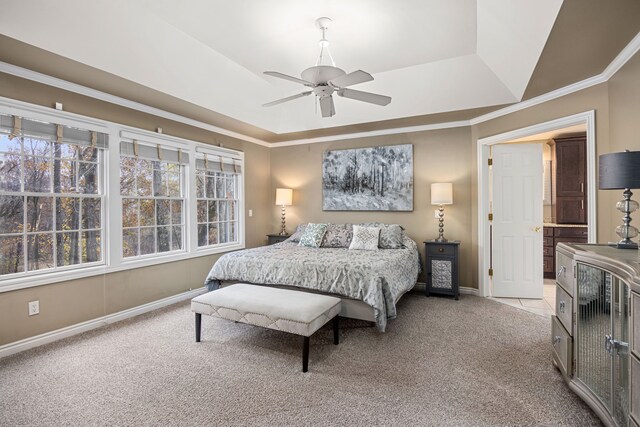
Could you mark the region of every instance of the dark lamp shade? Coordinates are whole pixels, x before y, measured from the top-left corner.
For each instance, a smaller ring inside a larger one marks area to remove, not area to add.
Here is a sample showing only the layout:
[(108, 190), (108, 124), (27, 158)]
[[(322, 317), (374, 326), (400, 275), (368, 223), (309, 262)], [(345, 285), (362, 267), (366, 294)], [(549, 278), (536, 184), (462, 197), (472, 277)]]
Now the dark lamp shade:
[(599, 156), (599, 189), (603, 190), (612, 189), (636, 189), (640, 188), (640, 151), (626, 151), (624, 152), (603, 154)]

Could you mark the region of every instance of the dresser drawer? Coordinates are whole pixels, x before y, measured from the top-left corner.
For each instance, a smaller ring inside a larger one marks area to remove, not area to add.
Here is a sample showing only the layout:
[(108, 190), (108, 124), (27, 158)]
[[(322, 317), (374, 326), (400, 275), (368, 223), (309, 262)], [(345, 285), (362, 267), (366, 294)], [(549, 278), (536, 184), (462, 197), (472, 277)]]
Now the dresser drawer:
[(556, 272), (556, 282), (563, 287), (566, 292), (571, 296), (573, 296), (573, 267), (571, 258), (561, 253), (556, 252), (555, 268)]
[(588, 229), (585, 227), (556, 227), (554, 230), (554, 235), (557, 237), (579, 237), (588, 238)]
[(427, 251), (429, 256), (436, 256), (441, 255), (450, 256), (454, 256), (456, 247), (455, 245), (433, 244), (427, 245)]
[(553, 236), (554, 232), (554, 228), (552, 227), (543, 227), (543, 236)]
[(632, 356), (630, 357), (631, 365), (631, 382), (634, 386), (630, 387), (630, 410), (631, 416), (637, 423), (640, 419), (640, 387), (635, 386), (640, 383), (640, 361), (636, 357)]
[(544, 246), (543, 249), (543, 256), (548, 257), (553, 257), (554, 253), (554, 248), (549, 246)]
[(564, 328), (556, 316), (552, 316), (552, 334), (551, 338), (554, 355), (554, 359), (562, 372), (567, 376), (571, 376), (572, 350), (572, 339), (571, 337)]
[(631, 330), (630, 337), (631, 335), (631, 343), (630, 343), (632, 352), (636, 357), (640, 358), (640, 295), (634, 292), (631, 292), (631, 311), (632, 315)]
[(554, 249), (554, 244), (553, 237), (543, 237), (543, 246), (545, 247), (549, 247), (553, 249)]
[(556, 302), (555, 311), (556, 315), (567, 331), (572, 335), (572, 297), (560, 286), (556, 286)]

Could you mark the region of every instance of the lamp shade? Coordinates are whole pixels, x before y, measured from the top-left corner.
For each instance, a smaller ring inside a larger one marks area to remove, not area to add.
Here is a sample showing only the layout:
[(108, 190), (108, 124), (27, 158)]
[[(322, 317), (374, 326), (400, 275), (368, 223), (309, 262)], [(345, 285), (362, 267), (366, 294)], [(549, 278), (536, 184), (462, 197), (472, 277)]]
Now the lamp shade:
[(275, 204), (281, 206), (288, 206), (292, 205), (292, 195), (293, 191), (292, 189), (282, 188), (277, 188), (276, 191), (276, 199)]
[(626, 151), (624, 152), (603, 154), (599, 156), (599, 189), (636, 189), (640, 188), (640, 151)]
[(453, 204), (453, 196), (452, 183), (431, 183), (431, 205), (448, 205)]

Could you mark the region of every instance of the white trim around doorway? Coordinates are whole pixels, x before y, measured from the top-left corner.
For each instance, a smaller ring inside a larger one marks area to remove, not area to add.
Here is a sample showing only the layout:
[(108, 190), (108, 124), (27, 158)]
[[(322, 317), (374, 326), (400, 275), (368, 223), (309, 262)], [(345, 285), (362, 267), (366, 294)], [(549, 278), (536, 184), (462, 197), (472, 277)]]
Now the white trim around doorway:
[(489, 212), (489, 179), (487, 161), (489, 157), (490, 147), (495, 144), (503, 143), (517, 139), (581, 124), (586, 124), (587, 150), (587, 207), (588, 243), (595, 243), (597, 239), (596, 206), (596, 152), (595, 129), (595, 110), (584, 112), (496, 135), (479, 139), (477, 146), (477, 160), (478, 182), (477, 186), (479, 207), (478, 212), (478, 265), (479, 291), (480, 295), (486, 297), (490, 296), (489, 262), (490, 258), (489, 225), (487, 220)]

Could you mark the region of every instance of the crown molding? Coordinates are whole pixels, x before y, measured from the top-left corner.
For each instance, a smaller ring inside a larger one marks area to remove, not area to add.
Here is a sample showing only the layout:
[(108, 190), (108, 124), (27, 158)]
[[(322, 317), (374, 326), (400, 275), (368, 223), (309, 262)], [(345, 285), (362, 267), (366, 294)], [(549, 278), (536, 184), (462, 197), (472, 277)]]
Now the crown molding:
[(617, 71), (637, 53), (640, 48), (640, 33), (638, 33), (631, 41), (614, 59), (603, 72), (597, 75), (547, 93), (484, 115), (474, 118), (469, 121), (472, 126), (481, 123), (506, 115), (541, 104), (608, 81)]
[(72, 92), (89, 97), (167, 119), (246, 141), (254, 143), (269, 148), (270, 144), (262, 140), (212, 125), (164, 110), (84, 86), (4, 62), (0, 62), (0, 72), (5, 73)]
[(271, 143), (270, 146), (274, 148), (299, 145), (344, 140), (368, 137), (389, 135), (403, 133), (409, 133), (432, 130), (453, 128), (469, 126), (469, 120), (462, 120), (464, 121), (448, 122), (425, 125), (414, 126), (398, 128), (393, 128), (344, 134), (322, 137), (302, 139), (279, 142)]
[(602, 83), (606, 82), (640, 50), (640, 32), (629, 43), (600, 74), (547, 93), (468, 120), (435, 124), (404, 127), (312, 138), (270, 143), (263, 140), (225, 129), (167, 111), (110, 94), (20, 67), (0, 61), (0, 72), (9, 74), (121, 106), (171, 120), (256, 144), (265, 147), (274, 148), (358, 138), (417, 132), (431, 130), (452, 128), (476, 125), (491, 120), (550, 101)]

